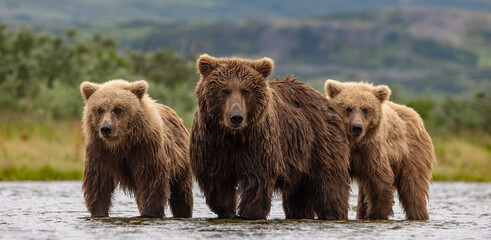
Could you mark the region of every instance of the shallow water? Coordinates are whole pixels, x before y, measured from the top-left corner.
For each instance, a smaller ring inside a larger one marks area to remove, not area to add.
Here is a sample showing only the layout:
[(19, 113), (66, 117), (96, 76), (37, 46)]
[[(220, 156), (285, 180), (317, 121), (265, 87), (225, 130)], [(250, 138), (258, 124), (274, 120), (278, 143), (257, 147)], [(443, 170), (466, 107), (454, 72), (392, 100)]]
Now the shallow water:
[[(397, 199), (394, 208), (395, 215), (389, 221), (365, 221), (355, 220), (355, 211), (349, 210), (349, 221), (287, 220), (285, 221), (280, 199), (275, 197), (268, 220), (256, 221), (232, 220), (219, 220), (208, 208), (200, 191), (195, 187), (194, 219), (140, 219), (134, 199), (117, 190), (109, 218), (90, 218), (84, 204), (80, 182), (0, 182), (0, 239), (93, 239), (97, 238), (110, 239), (218, 239), (262, 238), (267, 239), (324, 239), (328, 238), (347, 239), (418, 239), (425, 238), (444, 239), (491, 239), (491, 183), (454, 183), (436, 182), (431, 186), (429, 209), (430, 221), (406, 221)], [(356, 206), (357, 186), (353, 185), (350, 200), (350, 207)]]

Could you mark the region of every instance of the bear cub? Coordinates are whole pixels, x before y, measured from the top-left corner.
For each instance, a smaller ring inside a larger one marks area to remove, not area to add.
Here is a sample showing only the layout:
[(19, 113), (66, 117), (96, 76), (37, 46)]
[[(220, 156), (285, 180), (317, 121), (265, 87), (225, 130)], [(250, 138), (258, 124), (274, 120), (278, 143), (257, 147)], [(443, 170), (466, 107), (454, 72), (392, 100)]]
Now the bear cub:
[(359, 188), (357, 219), (386, 219), (393, 214), (392, 206), (395, 191), (397, 190), (399, 198), (408, 219), (419, 220), (429, 219), (427, 208), (428, 193), (432, 175), (432, 165), (435, 160), (435, 156), (432, 141), (424, 126), (422, 119), (414, 110), (408, 107), (388, 101), (391, 91), (386, 85), (376, 86), (366, 83), (343, 83), (333, 80), (326, 80), (325, 88), (327, 95), (334, 103), (336, 109), (343, 119), (348, 136), (350, 148), (350, 176), (357, 181)]
[(145, 81), (130, 82), (123, 80), (112, 80), (102, 84), (86, 82), (82, 83), (80, 89), (85, 102), (82, 124), (83, 131), (85, 138), (85, 163), (82, 187), (84, 195), (86, 206), (92, 217), (107, 217), (111, 204), (111, 195), (118, 184), (124, 191), (134, 194), (141, 217), (165, 217), (165, 209), (168, 201), (174, 217), (181, 217), (188, 218), (192, 216), (193, 202), (192, 185), (192, 172), (188, 153), (189, 143), (189, 135), (178, 115), (169, 107), (157, 103), (146, 94), (148, 86)]

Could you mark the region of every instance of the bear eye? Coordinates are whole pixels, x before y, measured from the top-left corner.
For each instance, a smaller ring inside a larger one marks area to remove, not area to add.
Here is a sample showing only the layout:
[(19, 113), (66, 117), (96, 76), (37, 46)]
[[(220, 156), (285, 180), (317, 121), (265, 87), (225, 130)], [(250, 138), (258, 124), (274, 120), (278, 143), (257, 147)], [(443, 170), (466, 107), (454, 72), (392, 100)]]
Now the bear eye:
[(250, 94), (251, 93), (247, 90), (242, 90), (242, 95), (247, 98)]
[(352, 111), (352, 108), (348, 107), (347, 106), (346, 111), (349, 115)]
[(103, 114), (104, 112), (105, 111), (101, 108), (98, 108), (97, 110), (98, 114)]
[(367, 114), (369, 112), (368, 108), (362, 108), (362, 112), (365, 114)]
[(113, 109), (113, 113), (118, 115), (119, 114), (120, 114), (122, 110), (118, 107), (116, 107)]
[(222, 89), (221, 94), (223, 97), (227, 97), (229, 95), (229, 91), (225, 90), (223, 90)]

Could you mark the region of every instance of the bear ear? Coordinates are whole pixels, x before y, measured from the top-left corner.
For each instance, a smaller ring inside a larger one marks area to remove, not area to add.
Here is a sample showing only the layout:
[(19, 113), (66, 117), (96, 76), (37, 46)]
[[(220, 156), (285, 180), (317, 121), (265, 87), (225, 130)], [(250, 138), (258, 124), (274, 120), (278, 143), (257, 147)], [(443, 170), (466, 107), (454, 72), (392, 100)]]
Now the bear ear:
[(87, 101), (94, 92), (99, 89), (100, 85), (95, 83), (87, 82), (83, 82), (80, 87), (80, 90), (81, 94), (85, 101)]
[(329, 79), (325, 81), (325, 89), (327, 96), (331, 99), (335, 98), (344, 88), (343, 83), (340, 82), (335, 80)]
[(146, 94), (148, 87), (148, 86), (147, 82), (143, 80), (138, 80), (140, 81), (137, 81), (130, 83), (129, 87), (129, 91), (130, 91), (134, 94), (140, 99), (144, 98), (142, 97)]
[(391, 91), (388, 86), (384, 85), (380, 85), (380, 86), (375, 87), (372, 91), (375, 96), (382, 102), (386, 100), (390, 97)]
[(204, 78), (209, 75), (212, 71), (218, 67), (219, 65), (218, 59), (212, 57), (206, 54), (202, 54), (197, 61), (197, 65), (198, 71), (202, 76)]
[(253, 61), (252, 66), (255, 70), (259, 72), (264, 78), (267, 78), (272, 72), (274, 67), (274, 63), (272, 59), (265, 57), (266, 58), (261, 58), (263, 59)]

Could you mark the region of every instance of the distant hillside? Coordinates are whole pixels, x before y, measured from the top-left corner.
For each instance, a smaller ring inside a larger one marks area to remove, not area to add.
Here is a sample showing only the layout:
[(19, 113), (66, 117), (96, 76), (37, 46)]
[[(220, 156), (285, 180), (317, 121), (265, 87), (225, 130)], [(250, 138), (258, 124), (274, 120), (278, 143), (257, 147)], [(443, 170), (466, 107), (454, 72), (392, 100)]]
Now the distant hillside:
[(59, 0), (0, 0), (0, 22), (12, 24), (23, 23), (41, 25), (47, 25), (104, 24), (137, 20), (151, 20), (155, 21), (174, 20), (217, 20), (271, 18), (280, 17), (293, 18), (332, 13), (338, 13), (373, 10), (382, 8), (431, 6), (438, 7), (446, 7), (477, 10), (482, 11), (491, 11), (491, 1), (487, 0), (371, 0), (367, 1), (353, 0), (309, 0), (305, 1), (291, 0), (250, 0), (246, 1), (240, 0), (147, 0), (143, 1), (135, 0), (79, 0), (75, 1)]
[(86, 38), (98, 33), (114, 38), (120, 46), (146, 51), (172, 46), (178, 52), (189, 58), (193, 58), (204, 52), (218, 56), (271, 57), (276, 61), (275, 75), (293, 74), (320, 89), (325, 78), (336, 78), (342, 80), (365, 80), (402, 87), (407, 94), (416, 95), (431, 91), (440, 95), (457, 94), (470, 94), (478, 90), (491, 92), (491, 0), (382, 0), (360, 1), (356, 0), (334, 1), (318, 0), (304, 1), (282, 0), (264, 1), (212, 0), (118, 1), (114, 0), (100, 1), (91, 0), (77, 1), (48, 0), (38, 1), (32, 0), (16, 1), (0, 0), (0, 22), (14, 28), (19, 24), (26, 24), (40, 31), (50, 31), (61, 35), (69, 28), (75, 28), (79, 37)]
[(149, 50), (171, 46), (190, 58), (204, 52), (219, 56), (272, 57), (276, 62), (276, 75), (294, 74), (304, 80), (313, 82), (319, 88), (325, 78), (337, 78), (343, 80), (365, 80), (402, 86), (410, 94), (423, 94), (426, 89), (441, 94), (464, 94), (480, 90), (491, 91), (491, 14), (470, 11), (429, 8), (405, 8), (357, 13), (339, 14), (297, 19), (269, 19), (210, 22), (183, 21), (164, 23), (149, 21), (136, 21), (114, 25), (81, 28), (81, 34), (86, 35), (95, 31), (113, 36), (121, 43), (134, 49)]

